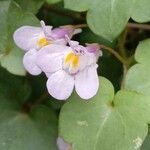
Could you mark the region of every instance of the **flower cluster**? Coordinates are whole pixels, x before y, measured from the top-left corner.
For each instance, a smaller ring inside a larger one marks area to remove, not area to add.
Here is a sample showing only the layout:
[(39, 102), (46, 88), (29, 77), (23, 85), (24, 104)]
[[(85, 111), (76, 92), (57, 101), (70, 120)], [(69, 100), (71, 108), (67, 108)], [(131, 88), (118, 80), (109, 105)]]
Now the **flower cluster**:
[(42, 72), (44, 72), (48, 78), (47, 83), (47, 88), (50, 95), (59, 100), (66, 100), (71, 94), (74, 88), (79, 96), (84, 99), (89, 99), (94, 96), (97, 92), (99, 87), (99, 81), (97, 73), (97, 69), (98, 65), (96, 63), (98, 59), (102, 54), (99, 45), (95, 43), (91, 44), (86, 44), (86, 46), (79, 45), (79, 42), (71, 40), (74, 35), (81, 32), (81, 29), (76, 29), (72, 26), (64, 26), (57, 28), (52, 29), (52, 26), (46, 26), (42, 20), (41, 22), (41, 27), (23, 26), (16, 30), (14, 34), (14, 40), (18, 47), (19, 47), (25, 51), (25, 54), (23, 58), (23, 63), (25, 68), (30, 74), (34, 75), (38, 75)]

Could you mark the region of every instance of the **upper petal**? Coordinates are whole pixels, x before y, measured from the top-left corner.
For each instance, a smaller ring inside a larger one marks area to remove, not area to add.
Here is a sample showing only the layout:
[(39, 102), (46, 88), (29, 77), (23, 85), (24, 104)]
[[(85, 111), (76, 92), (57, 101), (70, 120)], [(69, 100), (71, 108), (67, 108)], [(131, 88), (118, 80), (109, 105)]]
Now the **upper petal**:
[(69, 47), (60, 45), (52, 44), (47, 46), (46, 46), (39, 50), (41, 51), (38, 52), (37, 59), (37, 64), (42, 70), (43, 71), (46, 73), (53, 73), (61, 69), (62, 69), (63, 57), (67, 50), (68, 52), (70, 49)]
[(58, 39), (54, 41), (54, 44), (65, 45), (67, 44), (67, 41), (66, 40), (62, 38), (63, 39)]
[(69, 150), (70, 149), (71, 150), (71, 144), (65, 142), (62, 138), (58, 137), (57, 140), (57, 145), (59, 150)]
[(64, 71), (63, 70), (59, 70), (61, 71), (58, 71), (50, 76), (47, 82), (47, 87), (48, 91), (50, 94), (50, 95), (59, 100), (66, 100), (71, 94), (73, 90), (74, 86), (74, 78), (75, 77), (71, 76)]
[(15, 42), (17, 46), (26, 51), (31, 49), (35, 49), (37, 46), (37, 42), (40, 36), (44, 36), (44, 34), (42, 30), (42, 28), (38, 27), (27, 26), (23, 26), (21, 27), (15, 31), (13, 37)]
[(62, 53), (57, 53), (47, 54), (41, 53), (39, 54), (38, 55), (37, 64), (41, 69), (41, 70), (47, 74), (49, 73), (53, 73), (61, 69), (62, 69), (62, 65), (63, 57)]
[(45, 46), (40, 49), (39, 54), (42, 53), (48, 54), (57, 53), (65, 53), (71, 51), (71, 48), (67, 46), (63, 45), (54, 44), (50, 44), (50, 45)]
[(23, 58), (23, 63), (25, 68), (30, 74), (34, 75), (38, 75), (42, 72), (40, 68), (38, 67), (36, 63), (37, 55), (37, 51), (35, 49), (31, 49), (33, 50), (29, 50), (28, 53), (27, 51)]
[(67, 37), (72, 38), (72, 36), (81, 32), (83, 31), (79, 28), (78, 29), (74, 29), (74, 27), (70, 25), (66, 25), (68, 26), (62, 26), (58, 28), (53, 29), (52, 31), (52, 35), (51, 36), (56, 39), (65, 39), (65, 36), (69, 36)]
[(80, 56), (79, 66), (79, 70), (81, 71), (85, 69), (86, 67), (96, 63), (97, 59), (95, 54), (91, 53), (87, 53), (89, 52), (85, 53), (84, 55)]
[(93, 65), (89, 67), (88, 67), (82, 71), (78, 73), (75, 77), (75, 88), (78, 95), (83, 99), (89, 99), (96, 95), (97, 92), (99, 87), (99, 81), (97, 71), (97, 65), (95, 65), (97, 64)]

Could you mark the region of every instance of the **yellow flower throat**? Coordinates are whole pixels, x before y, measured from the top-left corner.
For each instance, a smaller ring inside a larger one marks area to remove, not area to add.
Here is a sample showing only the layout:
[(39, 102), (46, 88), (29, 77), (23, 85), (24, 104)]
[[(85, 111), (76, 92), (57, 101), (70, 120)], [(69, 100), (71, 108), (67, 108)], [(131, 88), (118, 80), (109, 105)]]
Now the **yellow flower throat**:
[(70, 64), (72, 68), (76, 68), (78, 66), (79, 62), (79, 56), (74, 54), (73, 52), (70, 52), (66, 57), (64, 61), (65, 64)]
[(38, 46), (41, 47), (45, 46), (51, 43), (44, 37), (45, 38), (40, 38), (37, 43)]

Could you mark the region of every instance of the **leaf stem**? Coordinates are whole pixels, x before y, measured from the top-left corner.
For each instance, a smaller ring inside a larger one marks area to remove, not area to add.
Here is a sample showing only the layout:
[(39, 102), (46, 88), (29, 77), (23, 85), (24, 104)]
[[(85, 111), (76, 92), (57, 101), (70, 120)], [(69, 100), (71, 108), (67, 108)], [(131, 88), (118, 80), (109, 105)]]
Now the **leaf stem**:
[(72, 25), (75, 29), (78, 28), (85, 28), (89, 26), (86, 24), (79, 24), (77, 25)]
[(128, 67), (124, 65), (123, 66), (123, 74), (121, 84), (121, 89), (123, 89), (124, 88), (125, 80), (128, 69)]
[(44, 92), (32, 105), (33, 106), (37, 105), (44, 101), (49, 95), (49, 93), (48, 92)]
[[(127, 23), (127, 27), (134, 28), (138, 28), (146, 30), (150, 30), (150, 25), (148, 24), (143, 24), (131, 23)], [(86, 24), (79, 24), (77, 25), (72, 25), (76, 28), (84, 28), (89, 26)]]
[(30, 112), (31, 108), (39, 104), (45, 100), (48, 96), (49, 95), (48, 92), (44, 92), (38, 99), (33, 102), (28, 101), (24, 103), (22, 107), (21, 112), (26, 113)]
[(127, 64), (126, 60), (122, 57), (113, 49), (104, 45), (100, 45), (101, 48), (106, 50), (115, 56), (122, 64), (126, 66)]
[(148, 24), (141, 24), (133, 23), (129, 23), (128, 22), (127, 27), (134, 28), (138, 28), (146, 30), (150, 30), (150, 25)]
[(126, 50), (124, 46), (125, 46), (126, 39), (128, 34), (128, 28), (126, 27), (124, 31), (122, 33), (118, 39), (118, 43), (117, 48), (119, 50), (119, 54), (125, 59), (126, 59), (126, 55), (125, 50)]

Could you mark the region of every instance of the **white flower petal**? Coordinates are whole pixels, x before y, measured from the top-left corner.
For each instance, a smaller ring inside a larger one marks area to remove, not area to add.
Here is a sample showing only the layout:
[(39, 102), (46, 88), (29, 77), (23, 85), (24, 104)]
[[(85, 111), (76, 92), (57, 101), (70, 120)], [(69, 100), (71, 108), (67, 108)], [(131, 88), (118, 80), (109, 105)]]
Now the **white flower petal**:
[(71, 150), (71, 144), (66, 143), (62, 138), (58, 137), (57, 140), (57, 145), (59, 150)]
[(95, 65), (97, 64), (93, 65), (84, 69), (84, 70), (78, 73), (75, 78), (75, 88), (77, 93), (81, 98), (85, 99), (89, 99), (93, 97), (97, 93), (99, 85), (99, 81), (97, 71), (97, 65)]
[(44, 32), (43, 34), (42, 28), (38, 27), (27, 26), (23, 26), (16, 30), (13, 36), (15, 42), (17, 46), (26, 51), (30, 50), (31, 49), (36, 49), (37, 47), (37, 42), (41, 36), (44, 37)]
[(63, 45), (59, 45), (54, 43), (55, 44), (52, 44), (45, 46), (44, 47), (40, 49), (39, 54), (40, 56), (40, 53), (50, 54), (55, 53), (65, 53), (72, 50), (71, 49), (71, 48), (67, 46)]
[(71, 94), (73, 90), (74, 86), (74, 77), (66, 73), (65, 71), (61, 70), (59, 71), (58, 71), (50, 76), (47, 82), (47, 87), (48, 91), (50, 94), (51, 95), (55, 98), (59, 100), (66, 100)]
[(80, 57), (79, 66), (79, 70), (81, 70), (85, 69), (85, 67), (89, 66), (96, 63), (97, 59), (95, 55), (91, 53), (87, 53), (81, 56)]
[(41, 49), (40, 50), (38, 53), (37, 60), (37, 64), (41, 69), (43, 71), (46, 73), (53, 73), (61, 69), (62, 69), (63, 57), (67, 50), (68, 52), (70, 49), (69, 47), (60, 45), (52, 44), (47, 46), (46, 46)]
[(46, 77), (48, 78), (54, 73), (45, 73)]
[(73, 35), (78, 34), (82, 32), (82, 29), (80, 28), (76, 29), (75, 29), (73, 33)]
[(43, 72), (48, 73), (53, 73), (61, 69), (62, 69), (63, 54), (59, 53), (54, 53), (52, 54), (42, 55), (41, 53), (40, 57), (39, 55), (37, 61), (37, 65), (40, 67)]
[(66, 40), (62, 38), (63, 39), (58, 39), (54, 41), (55, 44), (66, 45), (67, 43), (67, 41)]
[(28, 53), (27, 51), (23, 58), (23, 63), (25, 68), (30, 74), (34, 75), (38, 75), (42, 72), (40, 68), (36, 65), (37, 53), (38, 52), (34, 49), (31, 50), (28, 51)]

